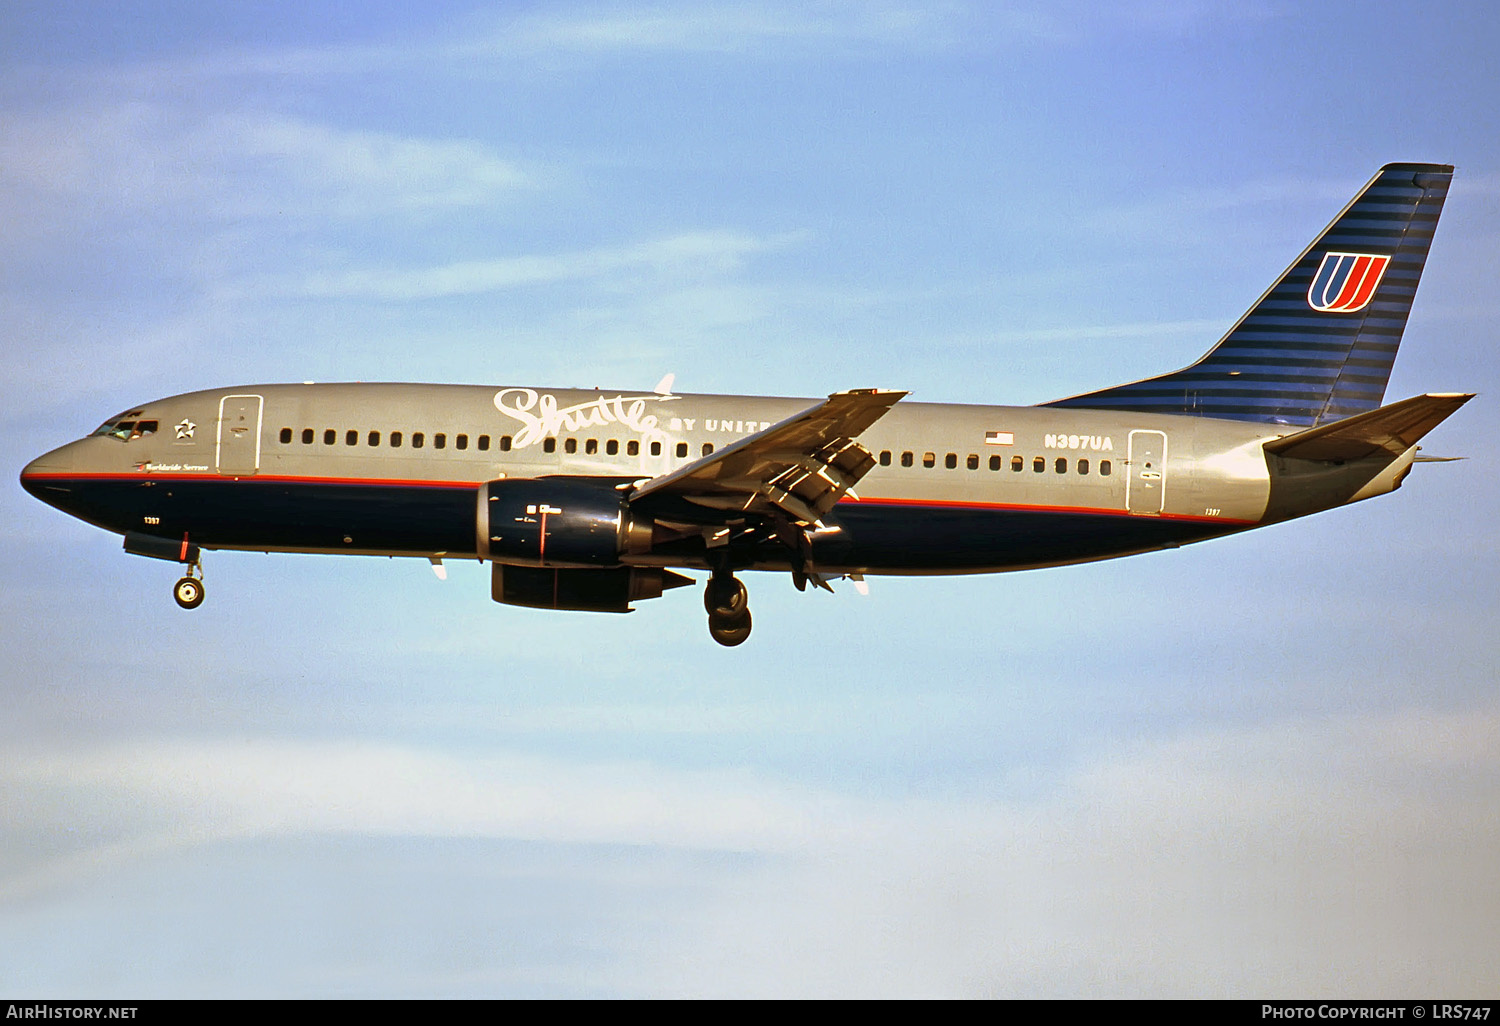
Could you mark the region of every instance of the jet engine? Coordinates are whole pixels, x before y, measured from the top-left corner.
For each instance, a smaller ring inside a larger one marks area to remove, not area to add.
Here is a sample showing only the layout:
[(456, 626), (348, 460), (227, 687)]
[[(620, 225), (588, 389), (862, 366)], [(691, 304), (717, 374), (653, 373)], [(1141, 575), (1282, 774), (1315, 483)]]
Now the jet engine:
[(500, 603), (549, 609), (628, 612), (632, 601), (659, 597), (664, 590), (693, 583), (691, 579), (664, 569), (622, 566), (622, 556), (650, 551), (654, 524), (632, 513), (616, 480), (554, 478), (492, 480), (478, 490), (477, 537), (479, 557), (492, 561), (492, 598)]
[(623, 555), (649, 552), (652, 541), (652, 521), (634, 516), (614, 480), (558, 478), (492, 480), (478, 490), (477, 529), (478, 555), (483, 559), (515, 566), (558, 568), (620, 567)]
[(492, 598), (500, 603), (546, 609), (609, 612), (630, 612), (630, 602), (659, 597), (664, 590), (694, 584), (692, 579), (666, 569), (629, 567), (595, 568), (560, 568), (508, 565), (496, 561), (492, 566)]

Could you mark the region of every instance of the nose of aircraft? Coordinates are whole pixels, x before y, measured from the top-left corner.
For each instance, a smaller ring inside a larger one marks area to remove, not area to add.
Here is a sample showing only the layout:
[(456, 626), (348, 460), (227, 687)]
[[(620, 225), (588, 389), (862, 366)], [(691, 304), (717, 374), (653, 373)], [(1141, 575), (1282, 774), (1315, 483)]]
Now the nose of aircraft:
[(55, 475), (67, 473), (74, 469), (75, 453), (71, 444), (51, 451), (31, 461), (21, 470), (20, 481), (23, 488), (32, 495), (47, 501), (41, 490), (46, 480)]

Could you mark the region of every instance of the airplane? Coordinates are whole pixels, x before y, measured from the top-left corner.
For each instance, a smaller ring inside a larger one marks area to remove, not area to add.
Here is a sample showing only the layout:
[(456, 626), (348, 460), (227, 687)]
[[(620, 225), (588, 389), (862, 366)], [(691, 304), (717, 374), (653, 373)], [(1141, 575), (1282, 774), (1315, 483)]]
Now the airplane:
[(125, 552), (186, 565), (172, 594), (185, 610), (203, 603), (202, 550), (238, 550), (426, 557), (441, 578), (444, 558), (490, 562), (495, 602), (548, 609), (617, 612), (696, 581), (678, 570), (707, 571), (703, 597), (712, 638), (726, 647), (743, 643), (752, 631), (747, 590), (736, 574), (751, 570), (789, 572), (798, 591), (845, 577), (863, 591), (865, 576), (969, 574), (1049, 567), (1150, 552), (1266, 526), (1394, 491), (1420, 461), (1418, 441), (1474, 395), (1433, 392), (1382, 406), (1385, 389), (1452, 176), (1451, 165), (1394, 162), (1383, 167), (1205, 356), (1182, 370), (1028, 407), (903, 402), (906, 392), (859, 388), (810, 399), (674, 393), (671, 374), (650, 392), (390, 383), (274, 384), (203, 390), (135, 406), (25, 466), (20, 482), (34, 497), (91, 524), (122, 535)]

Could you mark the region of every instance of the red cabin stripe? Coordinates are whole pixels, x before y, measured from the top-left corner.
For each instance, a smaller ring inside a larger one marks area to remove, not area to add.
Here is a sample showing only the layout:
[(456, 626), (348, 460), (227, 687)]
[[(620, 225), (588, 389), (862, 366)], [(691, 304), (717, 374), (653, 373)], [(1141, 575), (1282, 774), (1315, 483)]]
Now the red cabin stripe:
[[(138, 473), (96, 473), (47, 472), (27, 475), (27, 479), (90, 481), (112, 480), (138, 481), (145, 477), (161, 480), (232, 483), (319, 484), (374, 487), (465, 489), (477, 488), (482, 482), (365, 478), (339, 478), (257, 475), (252, 477), (236, 478), (217, 475), (145, 475)], [(863, 496), (857, 499), (847, 496), (840, 500), (839, 506), (881, 506), (935, 509), (1029, 512), (1131, 517), (1139, 515), (1122, 508), (1009, 503), (988, 501), (927, 499)], [(1255, 524), (1255, 520), (1170, 513), (1148, 514), (1158, 519), (1236, 525)]]

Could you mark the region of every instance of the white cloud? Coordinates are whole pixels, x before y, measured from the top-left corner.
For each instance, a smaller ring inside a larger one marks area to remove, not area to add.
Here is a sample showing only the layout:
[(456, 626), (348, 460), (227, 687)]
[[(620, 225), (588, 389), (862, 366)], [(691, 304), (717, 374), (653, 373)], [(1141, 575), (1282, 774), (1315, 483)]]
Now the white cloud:
[[(666, 950), (651, 951), (638, 967), (645, 992), (671, 994), (1054, 997), (1422, 996), (1437, 992), (1490, 993), (1500, 982), (1491, 954), (1500, 940), (1500, 888), (1489, 864), (1500, 837), (1500, 713), (1416, 714), (1352, 717), (1182, 738), (1089, 768), (1065, 793), (1033, 807), (998, 805), (975, 811), (959, 831), (945, 832), (916, 816), (862, 853), (842, 851), (761, 871)], [(673, 972), (685, 959), (694, 972)]]
[(387, 133), (339, 129), (280, 116), (245, 118), (223, 117), (202, 128), (206, 146), (216, 146), (222, 138), (238, 156), (285, 169), (289, 179), (303, 190), (316, 193), (325, 188), (353, 203), (352, 209), (340, 212), (368, 213), (368, 198), (400, 208), (476, 206), (533, 183), (513, 162), (499, 158), (485, 146), (471, 141), (406, 137)]
[(1126, 339), (1147, 339), (1186, 334), (1202, 337), (1206, 339), (1215, 338), (1224, 331), (1226, 324), (1223, 320), (1185, 320), (1179, 321), (1145, 322), (1046, 328), (1030, 330), (998, 331), (984, 336), (985, 341), (1005, 343), (1072, 342), (1104, 341)]
[(314, 297), (363, 297), (402, 301), (490, 292), (529, 285), (580, 279), (593, 279), (633, 271), (693, 278), (724, 273), (738, 267), (746, 255), (775, 246), (778, 242), (727, 232), (706, 231), (685, 233), (619, 247), (604, 247), (557, 255), (532, 255), (453, 263), (435, 267), (393, 270), (364, 269), (306, 276), (290, 286), (290, 291)]
[(1230, 3), (1219, 0), (1141, 0), (1104, 7), (1084, 2), (977, 4), (958, 2), (849, 2), (781, 3), (764, 1), (729, 5), (659, 3), (652, 5), (595, 4), (508, 19), (495, 31), (481, 31), (453, 48), (456, 56), (483, 58), (494, 57), (684, 53), (768, 58), (877, 56), (894, 51), (928, 53), (975, 47), (1058, 46), (1135, 36), (1185, 36), (1226, 24), (1269, 17), (1273, 12), (1263, 4)]
[(9, 114), (0, 119), (0, 199), (13, 218), (28, 218), (39, 201), (46, 219), (144, 211), (173, 222), (188, 218), (224, 220), (253, 216), (316, 213), (320, 216), (362, 217), (485, 204), (535, 184), (532, 176), (480, 143), (459, 139), (431, 139), (336, 127), (272, 113), (194, 115), (166, 105), (140, 101), (108, 102), (65, 110)]
[[(1488, 992), (1499, 982), (1490, 954), (1500, 940), (1500, 891), (1490, 863), (1500, 837), (1500, 710), (1353, 716), (1182, 736), (1086, 766), (1041, 801), (863, 799), (729, 771), (682, 771), (629, 763), (578, 764), (533, 756), (444, 754), (385, 744), (232, 741), (125, 745), (44, 758), (12, 757), (0, 785), (17, 798), (3, 896), (10, 902), (68, 888), (115, 863), (228, 838), (336, 833), (382, 836), (474, 837), (763, 853), (731, 884), (680, 881), (702, 893), (680, 929), (648, 942), (622, 937), (616, 978), (623, 989), (655, 994), (1249, 996), (1269, 993), (1374, 996)], [(42, 860), (25, 852), (57, 850), (79, 818), (95, 824), (96, 839)], [(97, 837), (100, 821), (120, 824), (114, 836)], [(113, 820), (89, 813), (94, 802), (116, 811)]]
[[(669, 53), (770, 57), (879, 56), (895, 52), (946, 50), (970, 33), (977, 19), (968, 6), (957, 2), (911, 3), (852, 0), (790, 3), (763, 0), (749, 3), (709, 5), (675, 2), (651, 4), (592, 3), (541, 12), (480, 14), (395, 39), (379, 37), (324, 45), (229, 47), (184, 58), (170, 57), (90, 70), (70, 69), (64, 84), (86, 83), (127, 95), (174, 95), (186, 84), (219, 79), (317, 79), (411, 71), (468, 73), (487, 66), (621, 55), (658, 56)], [(1004, 11), (998, 17), (1018, 35), (1029, 38), (1048, 27), (1048, 20), (1028, 10)], [(10, 69), (10, 77), (24, 87), (53, 72), (52, 68), (23, 65)]]
[[(0, 903), (59, 886), (118, 862), (176, 848), (246, 837), (348, 832), (381, 835), (506, 838), (584, 844), (630, 844), (768, 852), (789, 851), (816, 838), (825, 844), (876, 829), (862, 804), (813, 791), (767, 783), (733, 772), (682, 773), (634, 764), (575, 765), (520, 755), (453, 756), (380, 743), (182, 742), (114, 747), (12, 760), (0, 772), (0, 791), (17, 794), (8, 850), (0, 850), (0, 862), (17, 868), (0, 882)], [(43, 859), (33, 853), (65, 849), (80, 813), (90, 821), (92, 844)]]
[(786, 55), (809, 51), (849, 50), (873, 47), (910, 49), (948, 45), (954, 40), (954, 18), (959, 9), (952, 4), (824, 3), (806, 4), (737, 4), (733, 5), (661, 4), (647, 7), (608, 5), (523, 17), (506, 26), (506, 30), (470, 47), (470, 53), (527, 51), (593, 53), (637, 51), (761, 55)]
[[(560, 60), (680, 54), (766, 59), (887, 58), (894, 53), (932, 54), (965, 49), (1053, 48), (1166, 36), (1174, 39), (1279, 16), (1276, 5), (1218, 0), (1131, 0), (1106, 7), (1084, 0), (977, 4), (963, 0), (818, 0), (793, 4), (779, 0), (707, 5), (669, 1), (646, 5), (615, 2), (574, 4), (541, 12), (480, 14), (395, 39), (376, 37), (327, 45), (227, 48), (186, 58), (166, 58), (87, 71), (67, 69), (64, 86), (87, 82), (114, 95), (179, 95), (184, 84), (219, 79), (317, 79), (411, 71), (469, 74), (481, 68), (549, 64)], [(23, 64), (9, 70), (14, 82), (29, 87), (55, 69)]]

